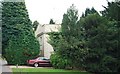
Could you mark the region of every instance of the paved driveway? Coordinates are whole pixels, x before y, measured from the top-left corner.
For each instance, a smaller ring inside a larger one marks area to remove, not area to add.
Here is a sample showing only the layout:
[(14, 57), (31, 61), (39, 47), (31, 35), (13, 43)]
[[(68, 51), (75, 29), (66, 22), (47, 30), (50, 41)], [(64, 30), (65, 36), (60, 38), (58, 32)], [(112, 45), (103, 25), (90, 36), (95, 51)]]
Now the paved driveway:
[(5, 74), (12, 74), (12, 71), (10, 67), (8, 65), (7, 67), (7, 62), (4, 60), (0, 59), (0, 73)]

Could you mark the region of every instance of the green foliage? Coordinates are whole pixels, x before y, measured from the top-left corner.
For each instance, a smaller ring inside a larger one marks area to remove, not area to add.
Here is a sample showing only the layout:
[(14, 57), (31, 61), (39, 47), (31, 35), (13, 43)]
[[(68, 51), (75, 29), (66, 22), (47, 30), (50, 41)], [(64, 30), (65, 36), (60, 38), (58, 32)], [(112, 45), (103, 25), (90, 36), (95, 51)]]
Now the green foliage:
[(22, 33), (17, 36), (18, 37), (12, 36), (12, 37), (10, 41), (9, 42), (9, 47), (5, 49), (7, 54), (6, 56), (6, 60), (7, 60), (9, 64), (26, 64), (26, 60), (31, 59), (37, 56), (38, 56), (39, 52), (39, 44), (37, 40), (35, 39), (33, 35), (30, 35), (30, 38), (29, 35), (25, 35), (25, 32), (22, 32)]
[[(50, 43), (53, 47), (55, 51), (55, 53), (59, 53), (56, 55), (60, 56), (59, 55), (62, 57), (61, 60), (65, 58), (68, 60), (70, 61), (68, 62), (73, 62), (71, 63), (69, 63), (69, 67), (74, 67), (75, 64), (72, 64), (75, 63), (77, 64), (78, 62), (76, 59), (77, 59), (79, 55), (78, 56), (79, 48), (78, 50), (79, 46), (79, 43), (83, 43), (78, 41), (78, 36), (76, 35), (79, 35), (78, 30), (79, 32), (78, 23), (78, 12), (74, 5), (72, 5), (68, 10), (66, 14), (63, 15), (62, 25), (61, 27), (62, 31), (57, 33), (58, 32), (54, 32), (50, 34)], [(64, 64), (63, 63), (64, 67), (68, 67)], [(75, 59), (74, 60), (69, 60), (71, 59)]]
[(82, 17), (85, 17), (91, 14), (95, 14), (94, 13), (98, 14), (98, 12), (93, 8), (95, 7), (90, 8), (92, 9), (86, 8), (85, 13), (82, 13)]
[(36, 31), (37, 27), (39, 24), (39, 22), (38, 21), (34, 21), (32, 25), (33, 25), (34, 31)]
[(64, 69), (68, 67), (69, 67), (70, 61), (67, 61), (69, 60), (65, 58), (60, 55), (55, 53), (56, 54), (52, 54), (50, 59), (51, 59), (52, 66), (55, 68)]
[(28, 20), (28, 15), (26, 11), (25, 6), (23, 2), (16, 2), (18, 3), (14, 2), (2, 2), (2, 48), (3, 52), (2, 50), (3, 57), (5, 53), (4, 49), (5, 50), (7, 46), (8, 48), (9, 39), (11, 35), (18, 35), (19, 34), (19, 30), (15, 28), (18, 24), (21, 24), (25, 26), (23, 27), (22, 25), (22, 28), (27, 28), (27, 30), (31, 32), (29, 28), (26, 27), (30, 27), (31, 22), (29, 18)]
[(119, 19), (120, 13), (119, 15), (120, 9), (120, 1), (116, 2), (108, 2), (108, 7), (104, 7), (105, 9), (102, 13), (102, 15), (108, 19), (109, 19), (109, 34), (110, 34), (108, 38), (106, 39), (109, 39), (108, 43), (109, 49), (110, 50), (106, 53), (112, 56), (114, 58), (116, 58), (116, 61), (118, 65), (116, 66), (117, 67), (111, 70), (117, 69), (119, 72), (120, 68), (120, 62), (119, 64), (120, 58), (119, 59), (120, 53), (119, 55), (120, 51), (119, 48), (120, 50), (120, 45), (119, 47), (120, 43), (120, 17)]
[(117, 59), (111, 56), (104, 56), (104, 57), (101, 62), (101, 67), (102, 65), (104, 70), (102, 71), (107, 72), (105, 71), (112, 72), (117, 72), (118, 67), (118, 63)]
[(120, 21), (120, 17), (119, 19), (120, 13), (119, 15), (120, 9), (120, 2), (108, 2), (108, 7), (104, 7), (105, 9), (105, 10), (101, 12), (103, 16), (107, 17), (112, 20), (115, 20)]
[(70, 40), (69, 39), (68, 37), (72, 36), (76, 36), (77, 32), (76, 34), (77, 31), (76, 26), (77, 28), (78, 16), (78, 11), (73, 4), (71, 7), (70, 5), (70, 7), (67, 11), (67, 13), (63, 15), (63, 21), (62, 19), (61, 29), (64, 36), (65, 34), (66, 39)]
[[(87, 54), (85, 55), (81, 55), (81, 57), (84, 57), (83, 61), (80, 63), (85, 65), (82, 67), (89, 71), (94, 72), (98, 72), (99, 70), (99, 64), (101, 60), (102, 56), (103, 57), (106, 50), (104, 47), (105, 43), (104, 45), (105, 39), (105, 35), (106, 35), (104, 31), (106, 31), (106, 26), (103, 26), (107, 24), (106, 23), (105, 19), (100, 16), (97, 14), (91, 14), (85, 17), (80, 19), (80, 23), (82, 28), (83, 28), (84, 36), (83, 34), (84, 38), (85, 39), (81, 39), (85, 41), (83, 49), (86, 53), (87, 51)], [(86, 49), (88, 50), (85, 50)]]
[(2, 50), (2, 55), (5, 57), (8, 62), (8, 64), (25, 64), (26, 60), (33, 57), (37, 56), (39, 53), (39, 44), (34, 35), (34, 33), (32, 27), (32, 23), (29, 18), (28, 13), (25, 6), (25, 2), (2, 2), (2, 48), (3, 52)]
[(50, 19), (49, 25), (50, 24), (54, 24), (56, 23), (52, 20), (54, 19)]
[[(75, 68), (84, 69), (91, 72), (118, 72), (120, 69), (120, 54), (119, 56), (120, 51), (119, 48), (120, 50), (119, 44), (120, 46), (120, 29), (119, 25), (120, 25), (119, 21), (118, 12), (119, 12), (119, 3), (113, 2), (112, 3), (108, 3), (108, 6), (101, 16), (98, 13), (94, 8), (90, 9), (86, 9), (85, 14), (84, 12), (81, 18), (80, 16), (80, 20), (78, 20), (78, 13), (73, 4), (69, 9), (68, 9), (66, 14), (63, 15), (63, 21), (62, 19), (61, 30), (63, 30), (59, 33), (55, 32), (50, 34), (50, 44), (52, 44), (54, 49), (55, 49), (55, 55), (54, 53), (51, 57), (52, 62), (54, 67), (58, 68), (59, 64), (63, 67), (61, 68), (66, 68), (67, 65), (69, 65), (69, 67)], [(60, 57), (60, 61), (66, 59), (70, 62), (65, 64), (64, 63), (66, 62), (59, 63), (59, 59)], [(112, 10), (113, 8), (117, 10), (118, 10), (118, 11), (114, 11)], [(62, 60), (61, 58), (62, 56)]]
[(62, 36), (61, 32), (51, 32), (47, 34), (51, 37), (49, 37), (49, 41), (48, 41), (53, 47), (54, 51), (56, 51), (60, 48), (57, 46), (59, 46), (61, 42), (60, 42), (62, 38)]
[[(87, 71), (96, 72), (116, 72), (117, 70), (117, 68), (112, 68), (118, 64), (118, 60), (111, 59), (113, 58), (118, 59), (115, 57), (119, 54), (115, 55), (118, 52), (116, 51), (117, 41), (116, 43), (117, 39), (115, 38), (113, 37), (115, 37), (117, 33), (116, 32), (117, 28), (114, 26), (115, 22), (111, 22), (105, 18), (101, 16), (100, 16), (97, 14), (92, 14), (90, 15), (89, 15), (81, 19), (80, 22), (84, 29), (84, 35), (86, 43), (85, 42), (86, 47), (84, 48), (89, 48), (89, 51), (87, 55), (82, 57), (85, 57), (84, 62), (86, 66), (87, 67), (85, 67)], [(100, 62), (106, 57), (106, 55), (110, 56), (111, 58), (110, 57), (108, 62), (106, 58), (106, 64), (110, 62), (111, 61), (111, 64), (108, 65), (110, 66), (104, 65), (103, 66), (104, 62)], [(101, 65), (102, 63), (102, 67)]]

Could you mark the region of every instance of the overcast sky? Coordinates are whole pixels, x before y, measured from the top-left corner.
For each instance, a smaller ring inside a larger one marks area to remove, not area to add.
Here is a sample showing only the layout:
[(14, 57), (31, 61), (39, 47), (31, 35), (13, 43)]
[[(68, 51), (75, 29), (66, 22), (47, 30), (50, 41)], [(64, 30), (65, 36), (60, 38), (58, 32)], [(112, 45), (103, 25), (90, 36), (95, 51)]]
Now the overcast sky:
[[(75, 5), (78, 10), (79, 14), (80, 17), (83, 11), (84, 12), (86, 8), (90, 8), (93, 7), (98, 11), (100, 11), (104, 9), (102, 6), (102, 5), (107, 6), (107, 2), (106, 0), (25, 0), (26, 6), (28, 10), (29, 16), (32, 21), (32, 22), (36, 20), (41, 24), (48, 24), (51, 18), (58, 24), (61, 23), (63, 16), (64, 12), (65, 14), (67, 10), (73, 3)], [(113, 0), (109, 0), (107, 1), (112, 1)]]

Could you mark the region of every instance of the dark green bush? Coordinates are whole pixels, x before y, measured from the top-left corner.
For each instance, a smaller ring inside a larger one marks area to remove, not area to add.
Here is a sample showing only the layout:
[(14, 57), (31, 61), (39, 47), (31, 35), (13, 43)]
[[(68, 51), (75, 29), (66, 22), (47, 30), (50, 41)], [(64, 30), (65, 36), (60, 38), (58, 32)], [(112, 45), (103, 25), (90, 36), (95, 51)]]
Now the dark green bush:
[(117, 59), (110, 56), (104, 56), (102, 60), (101, 58), (101, 61), (99, 61), (96, 63), (90, 63), (86, 64), (86, 70), (90, 72), (117, 72), (118, 67), (118, 63)]
[(37, 40), (36, 40), (34, 36), (26, 36), (28, 35), (25, 36), (22, 34), (20, 35), (16, 38), (17, 37), (12, 37), (10, 41), (9, 42), (9, 47), (8, 45), (7, 49), (5, 49), (7, 54), (5, 55), (7, 56), (5, 56), (8, 63), (9, 64), (26, 64), (26, 61), (29, 59), (31, 59), (35, 57), (39, 54), (39, 44)]
[(63, 57), (58, 54), (52, 54), (50, 58), (52, 64), (54, 68), (64, 69), (69, 67), (70, 65), (70, 61), (67, 60), (67, 59)]
[(104, 71), (103, 69), (104, 73), (105, 71), (112, 72), (117, 72), (118, 67), (118, 63), (117, 59), (112, 57), (113, 56), (105, 56), (102, 60), (101, 62), (103, 67), (104, 67)]

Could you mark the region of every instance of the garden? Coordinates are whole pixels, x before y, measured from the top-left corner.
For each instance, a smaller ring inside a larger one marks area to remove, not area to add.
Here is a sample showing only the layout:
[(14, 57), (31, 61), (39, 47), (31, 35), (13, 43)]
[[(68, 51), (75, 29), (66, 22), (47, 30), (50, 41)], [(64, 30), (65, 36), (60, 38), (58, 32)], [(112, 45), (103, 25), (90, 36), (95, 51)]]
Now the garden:
[[(59, 32), (55, 32), (47, 33), (50, 37), (48, 42), (53, 46), (54, 52), (51, 56), (50, 59), (51, 64), (52, 62), (53, 67), (52, 69), (42, 68), (13, 68), (12, 67), (13, 73), (20, 73), (35, 72), (63, 72), (63, 74), (67, 72), (70, 73), (79, 73), (83, 74), (84, 73), (89, 74), (87, 73), (108, 72), (119, 72), (120, 70), (120, 20), (119, 15), (120, 17), (120, 2), (108, 2), (108, 6), (107, 7), (103, 6), (105, 10), (98, 12), (94, 7), (90, 8), (86, 8), (86, 9), (80, 17), (78, 15), (78, 11), (74, 4), (68, 8), (66, 13), (64, 13), (61, 25), (61, 28)], [(2, 57), (4, 57), (7, 61), (9, 65), (27, 65), (26, 61), (30, 59), (32, 59), (39, 55), (40, 51), (39, 43), (36, 37), (35, 36), (35, 31), (38, 24), (32, 23), (29, 17), (25, 4), (25, 2), (2, 2), (2, 19), (2, 31)], [(87, 72), (82, 72), (82, 71), (86, 71)]]

